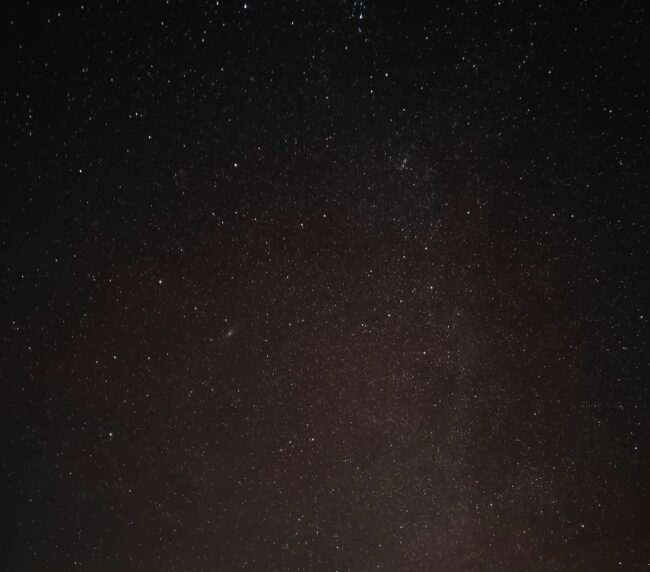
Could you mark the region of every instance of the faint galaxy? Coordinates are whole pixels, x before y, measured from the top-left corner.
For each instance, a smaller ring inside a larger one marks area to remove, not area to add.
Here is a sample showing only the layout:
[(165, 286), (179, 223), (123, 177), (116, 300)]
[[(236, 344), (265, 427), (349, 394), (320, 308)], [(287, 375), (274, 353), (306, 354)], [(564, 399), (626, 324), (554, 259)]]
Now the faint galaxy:
[(634, 571), (650, 567), (648, 432), (648, 156), (648, 8), (639, 2), (373, 2), (367, 1), (113, 2), (22, 2), (2, 10), (3, 49), (2, 366), (0, 413), (2, 456), (3, 571), (337, 572)]

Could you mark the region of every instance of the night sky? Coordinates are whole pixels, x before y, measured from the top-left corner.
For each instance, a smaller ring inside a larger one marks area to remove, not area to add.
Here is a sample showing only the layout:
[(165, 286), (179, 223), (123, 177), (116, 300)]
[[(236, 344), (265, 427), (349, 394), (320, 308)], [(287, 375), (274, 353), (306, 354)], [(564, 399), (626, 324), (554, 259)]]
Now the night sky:
[(2, 199), (0, 210), (2, 261), (2, 390), (0, 394), (0, 569), (4, 572), (76, 571), (99, 572), (485, 572), (648, 570), (650, 563), (648, 255), (649, 69), (644, 43), (650, 33), (645, 2), (374, 2), (359, 0), (105, 2), (12, 2), (2, 6)]

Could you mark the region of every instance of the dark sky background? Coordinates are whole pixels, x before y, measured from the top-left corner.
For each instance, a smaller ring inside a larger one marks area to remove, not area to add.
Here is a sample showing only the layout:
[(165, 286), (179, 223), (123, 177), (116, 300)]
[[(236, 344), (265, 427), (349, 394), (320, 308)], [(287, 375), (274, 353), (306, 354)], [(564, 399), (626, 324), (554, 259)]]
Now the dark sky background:
[(17, 2), (2, 4), (2, 390), (0, 402), (2, 543), (0, 569), (4, 571), (145, 571), (482, 572), (647, 570), (650, 563), (648, 509), (648, 159), (647, 10), (643, 1), (607, 2), (339, 2), (246, 0), (238, 2)]

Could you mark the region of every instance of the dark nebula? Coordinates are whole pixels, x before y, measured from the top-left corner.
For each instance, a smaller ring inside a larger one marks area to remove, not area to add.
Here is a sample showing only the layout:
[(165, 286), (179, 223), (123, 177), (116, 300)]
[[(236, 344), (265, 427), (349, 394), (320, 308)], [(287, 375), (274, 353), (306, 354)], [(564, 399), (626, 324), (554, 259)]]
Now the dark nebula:
[(507, 572), (649, 570), (648, 253), (648, 20), (646, 2), (378, 2), (362, 1), (106, 2), (12, 2), (3, 7), (2, 377), (0, 400), (2, 571)]

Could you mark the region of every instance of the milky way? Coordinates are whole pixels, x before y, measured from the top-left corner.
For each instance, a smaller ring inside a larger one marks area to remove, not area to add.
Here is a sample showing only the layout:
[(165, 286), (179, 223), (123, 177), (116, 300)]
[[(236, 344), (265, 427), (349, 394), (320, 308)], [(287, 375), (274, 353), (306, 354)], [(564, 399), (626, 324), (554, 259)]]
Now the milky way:
[(2, 510), (5, 527), (1, 570), (172, 571), (639, 571), (650, 565), (648, 518), (648, 344), (647, 59), (640, 44), (648, 26), (643, 2), (518, 4), (465, 2), (425, 6), (363, 2), (251, 2), (117, 3), (13, 7), (3, 15), (5, 54), (2, 120), (5, 134), (2, 224), (3, 273)]

